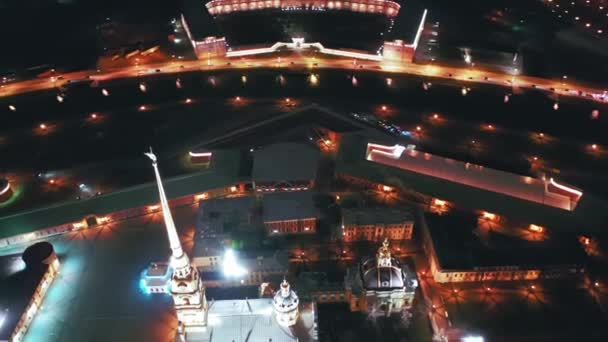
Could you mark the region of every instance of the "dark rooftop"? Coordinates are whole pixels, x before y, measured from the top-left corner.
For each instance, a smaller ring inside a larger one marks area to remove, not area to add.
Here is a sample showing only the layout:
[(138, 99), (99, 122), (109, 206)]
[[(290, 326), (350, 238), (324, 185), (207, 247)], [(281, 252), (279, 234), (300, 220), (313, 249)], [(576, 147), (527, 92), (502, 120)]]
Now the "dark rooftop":
[(403, 209), (383, 207), (378, 207), (374, 208), (341, 208), (343, 221), (341, 222), (345, 225), (359, 225), (390, 224), (401, 224), (407, 221), (413, 222), (414, 220), (413, 214), (409, 210)]
[(320, 156), (318, 150), (310, 145), (293, 143), (278, 143), (261, 148), (254, 153), (254, 159), (252, 173), (252, 177), (253, 181), (289, 181), (314, 180), (317, 170)]
[(585, 264), (586, 257), (577, 240), (573, 237), (553, 236), (549, 239), (544, 241), (529, 241), (491, 231), (482, 238), (476, 234), (477, 222), (477, 215), (470, 213), (463, 213), (457, 212), (444, 215), (426, 214), (426, 223), (440, 264), (443, 269), (469, 269), (499, 266), (523, 266), (546, 267), (561, 265), (574, 265), (581, 266)]
[(297, 191), (295, 192), (285, 192), (263, 195), (263, 221), (265, 222), (311, 218), (319, 218), (319, 212), (314, 200), (314, 193), (309, 191)]

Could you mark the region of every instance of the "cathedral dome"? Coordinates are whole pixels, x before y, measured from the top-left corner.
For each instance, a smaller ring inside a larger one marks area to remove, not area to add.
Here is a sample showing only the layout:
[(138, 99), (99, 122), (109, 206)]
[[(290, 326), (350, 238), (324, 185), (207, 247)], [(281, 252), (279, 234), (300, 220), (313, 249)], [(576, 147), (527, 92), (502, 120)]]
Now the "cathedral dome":
[(388, 290), (402, 288), (406, 287), (406, 277), (398, 261), (394, 258), (391, 255), (387, 239), (385, 240), (379, 249), (376, 258), (372, 258), (368, 259), (362, 263), (360, 269), (363, 287), (368, 290)]

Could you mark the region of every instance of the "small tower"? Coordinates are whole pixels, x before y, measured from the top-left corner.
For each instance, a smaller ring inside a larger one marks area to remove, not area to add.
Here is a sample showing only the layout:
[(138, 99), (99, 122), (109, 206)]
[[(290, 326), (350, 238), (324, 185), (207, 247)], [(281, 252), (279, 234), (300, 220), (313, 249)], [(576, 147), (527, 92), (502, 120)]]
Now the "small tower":
[(186, 334), (192, 331), (200, 331), (206, 329), (208, 307), (205, 295), (205, 291), (197, 269), (191, 265), (188, 257), (183, 251), (172, 216), (165, 193), (158, 168), (157, 159), (151, 149), (149, 153), (145, 153), (152, 161), (159, 193), (164, 221), (168, 236), (170, 247), (172, 252), (171, 259), (171, 265), (173, 272), (171, 279), (171, 287), (170, 292), (173, 298), (178, 321), (180, 321)]
[(299, 299), (296, 293), (290, 289), (290, 284), (284, 279), (279, 289), (274, 297), (273, 304), (277, 322), (280, 325), (286, 327), (290, 327), (296, 324), (299, 313)]
[(377, 266), (380, 267), (391, 267), (392, 265), (391, 260), (391, 256), (388, 239), (386, 237), (385, 239), (382, 244), (382, 245), (379, 249), (377, 255)]

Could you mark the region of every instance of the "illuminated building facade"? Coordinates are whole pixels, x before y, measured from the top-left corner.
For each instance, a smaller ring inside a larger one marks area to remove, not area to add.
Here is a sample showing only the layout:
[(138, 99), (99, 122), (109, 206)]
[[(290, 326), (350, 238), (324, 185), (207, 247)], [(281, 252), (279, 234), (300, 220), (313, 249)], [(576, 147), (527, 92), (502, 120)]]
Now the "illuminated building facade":
[[(344, 1), (322, 0), (305, 1), (301, 0), (268, 0), (264, 1), (246, 0), (213, 0), (206, 3), (206, 8), (231, 46), (256, 45), (279, 41), (289, 41), (294, 37), (300, 37), (313, 42), (319, 42), (335, 48), (350, 48), (375, 52), (382, 44), (384, 33), (388, 31), (401, 6), (397, 2), (386, 0), (364, 0)], [(338, 22), (341, 29), (335, 30)]]
[(320, 214), (318, 209), (315, 204), (312, 192), (298, 191), (300, 192), (286, 192), (263, 195), (263, 222), (266, 227), (268, 234), (308, 234), (316, 232), (318, 219)]
[(170, 246), (172, 252), (170, 265), (173, 270), (170, 285), (170, 292), (173, 298), (178, 321), (183, 325), (183, 330), (187, 333), (205, 330), (207, 325), (207, 314), (208, 308), (203, 283), (196, 268), (192, 266), (188, 257), (184, 252), (172, 217), (158, 168), (157, 159), (155, 155), (151, 151), (146, 154), (152, 161), (159, 193), (164, 222), (166, 227)]
[[(482, 233), (476, 228), (477, 220), (474, 216), (468, 217), (461, 214), (455, 215), (445, 215), (428, 214), (420, 223), (423, 246), (428, 257), (429, 269), (435, 281), (439, 283), (492, 281), (527, 281), (539, 279), (573, 277), (584, 274), (585, 253), (577, 241), (529, 241), (519, 237), (509, 236), (494, 230)], [(518, 250), (514, 255), (513, 250)]]
[(42, 303), (47, 292), (53, 282), (58, 275), (60, 264), (52, 245), (47, 242), (39, 242), (27, 248), (22, 255), (22, 259), (25, 264), (25, 269), (19, 271), (5, 279), (0, 279), (0, 341), (18, 342), (23, 340)]
[(365, 240), (379, 242), (386, 238), (390, 240), (407, 240), (411, 239), (414, 225), (414, 220), (413, 216), (410, 212), (393, 208), (376, 208), (354, 209), (342, 208), (342, 215), (341, 234), (344, 241), (348, 242)]
[(401, 313), (411, 308), (418, 283), (414, 273), (406, 266), (402, 266), (391, 254), (388, 240), (384, 240), (375, 257), (365, 260), (357, 267), (348, 269), (345, 281), (346, 295), (351, 311), (361, 311), (373, 316), (388, 316)]

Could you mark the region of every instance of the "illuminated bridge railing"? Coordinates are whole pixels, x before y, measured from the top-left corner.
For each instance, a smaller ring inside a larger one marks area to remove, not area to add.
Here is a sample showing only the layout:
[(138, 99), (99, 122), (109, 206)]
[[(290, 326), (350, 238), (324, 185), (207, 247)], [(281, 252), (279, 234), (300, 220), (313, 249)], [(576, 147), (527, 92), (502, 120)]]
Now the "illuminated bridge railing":
[(313, 11), (338, 10), (368, 13), (376, 13), (383, 14), (389, 17), (395, 17), (399, 13), (400, 5), (396, 2), (385, 0), (356, 0), (352, 1), (318, 0), (313, 1), (307, 0), (268, 0), (264, 1), (246, 0), (212, 0), (205, 5), (211, 15), (223, 15), (243, 11), (250, 11), (270, 9), (293, 10), (309, 10)]

